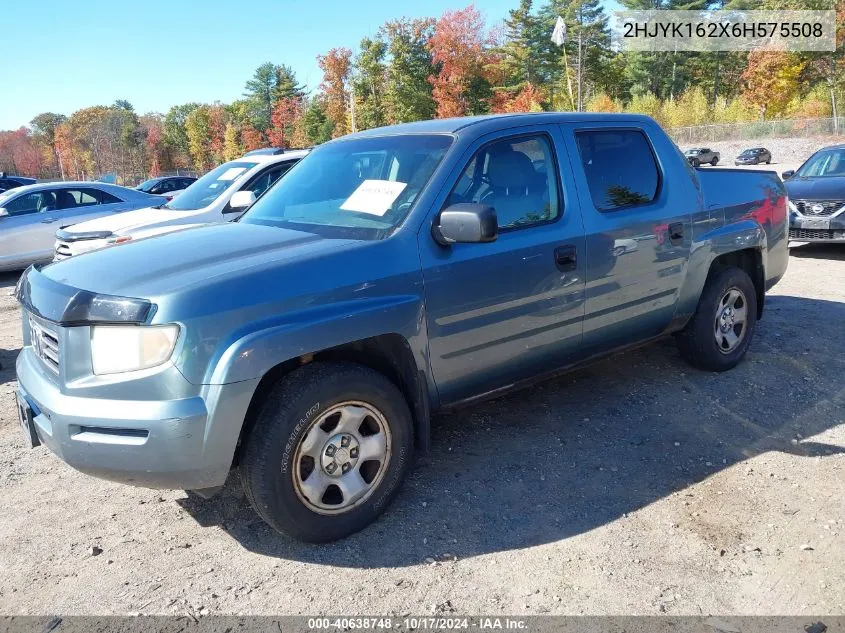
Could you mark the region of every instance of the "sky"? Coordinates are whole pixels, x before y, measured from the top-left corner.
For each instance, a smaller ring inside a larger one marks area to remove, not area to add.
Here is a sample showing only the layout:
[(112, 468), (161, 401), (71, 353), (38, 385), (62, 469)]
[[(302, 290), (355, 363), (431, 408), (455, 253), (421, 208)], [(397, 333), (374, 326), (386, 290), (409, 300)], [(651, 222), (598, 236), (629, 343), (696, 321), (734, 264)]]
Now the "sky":
[[(117, 98), (130, 101), (138, 113), (165, 112), (173, 105), (189, 102), (230, 102), (242, 96), (244, 84), (257, 66), (268, 61), (293, 67), (300, 82), (315, 90), (322, 78), (315, 56), (342, 45), (355, 51), (362, 37), (375, 34), (384, 21), (402, 17), (439, 16), (445, 9), (463, 8), (469, 0), (251, 0), (239, 3), (232, 0), (147, 0), (140, 2), (105, 0), (38, 0), (33, 4), (15, 1), (4, 6), (3, 50), (17, 53), (6, 58), (7, 68), (14, 68), (14, 77), (0, 99), (0, 129), (18, 129), (39, 113), (49, 111), (69, 115), (82, 107), (112, 104)], [(509, 10), (518, 6), (518, 0), (478, 0), (475, 5), (485, 14), (489, 25), (500, 23)]]

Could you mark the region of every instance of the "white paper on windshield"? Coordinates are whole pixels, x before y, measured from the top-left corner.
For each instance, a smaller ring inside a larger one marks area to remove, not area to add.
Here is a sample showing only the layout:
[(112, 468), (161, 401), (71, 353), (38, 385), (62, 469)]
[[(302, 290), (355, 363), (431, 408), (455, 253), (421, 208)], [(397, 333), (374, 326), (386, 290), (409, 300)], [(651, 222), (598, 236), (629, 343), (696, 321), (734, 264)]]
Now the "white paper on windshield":
[(383, 216), (407, 185), (407, 183), (381, 180), (364, 180), (361, 184), (339, 208), (343, 210), (366, 213), (379, 216)]
[(246, 168), (242, 167), (234, 167), (228, 169), (222, 174), (218, 177), (218, 180), (229, 181), (234, 180), (238, 176), (244, 172)]

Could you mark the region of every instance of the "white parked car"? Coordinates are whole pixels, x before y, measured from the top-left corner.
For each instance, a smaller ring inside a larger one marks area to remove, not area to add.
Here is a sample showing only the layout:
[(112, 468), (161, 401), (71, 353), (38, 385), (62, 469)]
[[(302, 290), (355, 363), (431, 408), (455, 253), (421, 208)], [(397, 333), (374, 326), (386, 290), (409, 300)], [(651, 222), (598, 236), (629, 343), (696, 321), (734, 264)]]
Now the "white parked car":
[(308, 150), (268, 150), (256, 154), (250, 153), (239, 159), (225, 163), (210, 171), (165, 204), (79, 224), (56, 232), (54, 259), (56, 261), (109, 246), (186, 228), (191, 225), (232, 221), (240, 217), (250, 204), (307, 154)]

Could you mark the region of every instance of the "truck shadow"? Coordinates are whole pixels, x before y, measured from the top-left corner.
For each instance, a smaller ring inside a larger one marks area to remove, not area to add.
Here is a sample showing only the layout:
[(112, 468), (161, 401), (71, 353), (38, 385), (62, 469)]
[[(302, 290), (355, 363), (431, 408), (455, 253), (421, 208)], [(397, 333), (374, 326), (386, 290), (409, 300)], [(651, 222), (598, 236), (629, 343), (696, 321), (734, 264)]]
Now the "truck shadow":
[[(693, 370), (681, 360), (671, 340), (632, 352), (505, 397), (437, 418), (431, 452), (419, 457), (397, 499), (377, 523), (344, 540), (323, 546), (302, 544), (273, 532), (249, 507), (234, 475), (219, 497), (206, 501), (192, 495), (179, 502), (201, 525), (220, 525), (247, 550), (274, 557), (350, 567), (376, 568), (418, 564), (428, 559), (461, 558), (558, 541), (602, 526), (767, 450), (821, 458), (845, 452), (845, 448), (810, 438), (845, 420), (844, 358), (830, 351), (845, 318), (845, 303), (781, 296), (768, 297), (766, 316), (761, 323), (746, 361), (732, 372), (716, 374)], [(376, 545), (395, 541), (395, 548)]]
[(845, 261), (845, 244), (828, 244), (812, 243), (790, 248), (790, 256), (793, 257), (809, 259), (820, 259), (841, 261)]

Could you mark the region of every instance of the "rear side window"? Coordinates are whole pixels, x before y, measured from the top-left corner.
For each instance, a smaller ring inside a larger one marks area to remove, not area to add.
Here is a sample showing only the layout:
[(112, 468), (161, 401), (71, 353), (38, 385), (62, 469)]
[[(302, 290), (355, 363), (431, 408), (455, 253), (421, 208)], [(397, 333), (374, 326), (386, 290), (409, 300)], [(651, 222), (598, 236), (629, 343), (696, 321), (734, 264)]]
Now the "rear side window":
[(650, 145), (644, 133), (638, 130), (592, 130), (576, 132), (576, 138), (583, 167), (593, 202), (597, 209), (604, 211), (650, 203), (656, 198), (660, 182), (659, 170)]
[(97, 189), (98, 190), (85, 190), (85, 192), (96, 198), (100, 201), (100, 204), (109, 204), (118, 203), (122, 201), (115, 196), (105, 191)]

